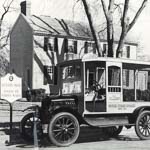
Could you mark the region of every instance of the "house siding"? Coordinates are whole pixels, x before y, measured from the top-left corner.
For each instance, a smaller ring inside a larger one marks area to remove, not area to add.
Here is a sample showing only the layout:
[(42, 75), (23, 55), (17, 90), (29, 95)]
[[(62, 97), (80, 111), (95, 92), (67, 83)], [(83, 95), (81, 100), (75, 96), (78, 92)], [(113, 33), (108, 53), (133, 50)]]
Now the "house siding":
[(10, 37), (10, 71), (13, 72), (19, 76), (22, 77), (23, 81), (23, 89), (25, 90), (28, 88), (32, 88), (32, 67), (33, 49), (33, 36), (32, 29), (26, 21), (22, 15), (20, 15), (17, 21), (12, 30)]

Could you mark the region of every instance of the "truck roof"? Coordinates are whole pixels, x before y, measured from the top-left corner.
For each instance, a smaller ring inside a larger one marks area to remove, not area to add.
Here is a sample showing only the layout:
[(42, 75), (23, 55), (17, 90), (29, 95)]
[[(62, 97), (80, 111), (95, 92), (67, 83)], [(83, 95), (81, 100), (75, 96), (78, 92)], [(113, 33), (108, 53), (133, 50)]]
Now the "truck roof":
[(106, 61), (113, 62), (118, 62), (132, 64), (146, 65), (150, 65), (150, 62), (146, 61), (135, 60), (127, 58), (120, 58), (106, 57), (99, 57), (95, 54), (87, 54), (83, 56), (82, 61), (82, 62), (95, 61), (104, 61), (108, 62)]
[(146, 67), (150, 67), (150, 62), (146, 61), (135, 60), (127, 58), (120, 58), (104, 57), (98, 57), (96, 54), (90, 53), (86, 54), (80, 59), (77, 59), (69, 60), (59, 63), (59, 65), (70, 64), (81, 62), (89, 62), (94, 61), (92, 62), (96, 61), (99, 62), (97, 61), (101, 62), (100, 61), (107, 62), (111, 62), (114, 63), (112, 62), (116, 63), (114, 62), (118, 63), (116, 62), (120, 63), (119, 62), (123, 64), (125, 66), (127, 66), (127, 68), (139, 68), (141, 65), (141, 69), (144, 65)]

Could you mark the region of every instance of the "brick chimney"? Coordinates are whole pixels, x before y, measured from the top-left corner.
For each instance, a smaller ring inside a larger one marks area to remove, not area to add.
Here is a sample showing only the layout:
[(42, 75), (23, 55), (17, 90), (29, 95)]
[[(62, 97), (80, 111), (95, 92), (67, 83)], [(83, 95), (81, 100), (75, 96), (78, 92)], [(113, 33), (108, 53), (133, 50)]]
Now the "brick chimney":
[(26, 1), (24, 1), (20, 3), (21, 9), (21, 14), (22, 12), (25, 16), (29, 17), (31, 14), (31, 2), (28, 0)]

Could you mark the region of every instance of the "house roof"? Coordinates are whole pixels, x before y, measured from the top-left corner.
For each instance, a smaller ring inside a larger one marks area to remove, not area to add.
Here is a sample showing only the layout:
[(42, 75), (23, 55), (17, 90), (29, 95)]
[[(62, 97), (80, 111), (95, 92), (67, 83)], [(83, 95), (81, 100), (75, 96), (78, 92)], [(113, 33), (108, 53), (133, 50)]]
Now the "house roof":
[[(49, 16), (38, 16), (34, 15), (29, 19), (26, 18), (29, 23), (33, 29), (34, 33), (37, 34), (45, 34), (55, 36), (65, 37), (86, 39), (93, 40), (92, 35), (90, 29), (87, 24), (79, 22), (75, 22), (68, 20), (52, 18)], [(138, 41), (136, 37), (132, 34), (128, 33), (128, 34), (125, 40), (125, 43), (133, 44), (137, 44)], [(101, 27), (96, 27), (97, 32), (99, 32), (99, 34), (99, 36), (102, 41), (106, 41), (107, 39), (107, 34), (106, 30), (102, 30)], [(114, 40), (115, 41), (117, 42), (119, 39), (121, 31), (121, 28), (117, 27), (115, 27), (114, 30), (115, 31)], [(102, 31), (100, 32), (98, 31)]]

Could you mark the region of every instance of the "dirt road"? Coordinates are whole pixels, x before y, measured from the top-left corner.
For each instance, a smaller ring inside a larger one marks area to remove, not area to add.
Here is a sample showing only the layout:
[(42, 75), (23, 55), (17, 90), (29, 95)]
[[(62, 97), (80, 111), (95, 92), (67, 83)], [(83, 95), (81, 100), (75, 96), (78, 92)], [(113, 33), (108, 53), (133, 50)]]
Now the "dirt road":
[(33, 144), (25, 142), (26, 141), (22, 140), (18, 132), (18, 130), (16, 127), (16, 134), (14, 131), (13, 141), (13, 145), (9, 146), (6, 146), (4, 141), (9, 139), (9, 137), (7, 134), (8, 130), (1, 130), (0, 133), (0, 149), (5, 150), (10, 150), (8, 149), (15, 150), (23, 150), (27, 149), (32, 150), (130, 150), (149, 150), (150, 148), (150, 142), (149, 140), (141, 141), (136, 135), (133, 128), (129, 129), (130, 130), (124, 129), (118, 137), (119, 138), (106, 138), (103, 134), (102, 136), (101, 130), (94, 130), (90, 128), (83, 128), (81, 129), (81, 133), (77, 142), (77, 143), (74, 144), (68, 147), (57, 147), (51, 144), (47, 138), (47, 136), (45, 136), (45, 137), (39, 146), (39, 147), (35, 148)]

